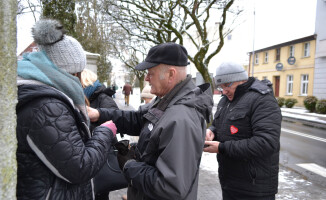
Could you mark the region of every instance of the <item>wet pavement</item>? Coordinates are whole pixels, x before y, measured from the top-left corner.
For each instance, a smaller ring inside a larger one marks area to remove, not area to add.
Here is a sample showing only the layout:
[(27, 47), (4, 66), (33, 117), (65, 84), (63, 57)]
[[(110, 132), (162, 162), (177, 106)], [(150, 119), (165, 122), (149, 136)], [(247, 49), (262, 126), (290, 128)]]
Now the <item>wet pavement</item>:
[[(292, 170), (281, 165), (280, 166), (279, 179), (279, 183), (278, 192), (275, 199), (282, 200), (326, 200), (326, 191), (324, 187), (315, 183), (308, 181), (307, 178)], [(221, 189), (220, 187), (218, 175), (218, 164), (216, 160), (216, 154), (203, 153), (199, 174), (198, 200), (218, 200), (222, 199)], [(115, 99), (120, 109), (129, 110), (133, 110), (138, 109), (131, 106), (125, 106), (123, 97), (120, 90), (118, 90)], [(123, 195), (127, 193), (127, 188), (111, 192), (109, 196), (110, 200), (121, 200)], [(131, 95), (130, 100), (133, 101), (137, 101), (140, 97), (137, 95)], [(134, 104), (130, 103), (130, 105), (139, 105), (139, 103)]]

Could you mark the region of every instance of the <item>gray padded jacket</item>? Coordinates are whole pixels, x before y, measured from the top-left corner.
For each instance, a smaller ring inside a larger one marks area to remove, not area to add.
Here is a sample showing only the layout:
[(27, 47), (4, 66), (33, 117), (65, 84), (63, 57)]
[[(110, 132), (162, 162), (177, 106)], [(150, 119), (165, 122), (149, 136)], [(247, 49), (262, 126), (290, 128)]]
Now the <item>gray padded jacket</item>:
[(172, 91), (159, 101), (155, 101), (149, 105), (148, 104), (136, 111), (129, 111), (100, 109), (101, 120), (113, 119), (117, 126), (119, 132), (134, 135), (140, 135), (139, 141), (137, 147), (139, 154), (137, 161), (128, 161), (124, 167), (124, 173), (130, 184), (128, 191), (128, 200), (145, 200), (149, 199), (162, 200), (193, 200), (197, 199), (198, 181), (198, 170), (203, 149), (206, 130), (206, 122), (209, 121), (213, 104), (212, 93), (210, 85), (206, 84), (196, 87), (191, 80), (191, 75), (188, 78), (175, 87)]

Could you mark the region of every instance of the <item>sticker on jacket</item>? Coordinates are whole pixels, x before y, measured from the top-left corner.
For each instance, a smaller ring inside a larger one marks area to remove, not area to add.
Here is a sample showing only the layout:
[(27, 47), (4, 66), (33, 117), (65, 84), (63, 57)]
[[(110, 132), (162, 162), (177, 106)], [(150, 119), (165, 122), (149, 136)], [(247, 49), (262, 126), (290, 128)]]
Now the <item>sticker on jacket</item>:
[(153, 124), (151, 122), (148, 126), (149, 131), (152, 131), (153, 127)]
[(238, 132), (238, 128), (237, 128), (234, 126), (232, 124), (230, 128), (231, 134), (234, 134)]

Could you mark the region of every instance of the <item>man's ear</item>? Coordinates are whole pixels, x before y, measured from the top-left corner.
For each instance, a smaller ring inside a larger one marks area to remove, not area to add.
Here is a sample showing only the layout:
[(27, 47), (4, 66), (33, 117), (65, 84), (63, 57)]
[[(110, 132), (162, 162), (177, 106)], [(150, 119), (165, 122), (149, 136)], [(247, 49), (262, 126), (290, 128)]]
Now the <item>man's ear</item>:
[(177, 71), (176, 70), (174, 67), (170, 67), (169, 70), (169, 80), (171, 80), (175, 79)]

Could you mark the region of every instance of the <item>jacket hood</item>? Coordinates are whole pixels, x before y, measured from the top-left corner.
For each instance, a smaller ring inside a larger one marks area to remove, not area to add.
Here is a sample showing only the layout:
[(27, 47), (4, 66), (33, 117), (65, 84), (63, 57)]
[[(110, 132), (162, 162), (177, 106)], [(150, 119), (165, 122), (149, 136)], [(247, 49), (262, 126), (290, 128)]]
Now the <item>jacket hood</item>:
[(44, 85), (20, 85), (18, 88), (18, 102), (16, 106), (17, 111), (20, 107), (21, 107), (25, 105), (27, 103), (34, 100), (34, 99), (47, 97), (48, 98), (55, 98), (67, 103), (67, 104), (72, 106), (72, 108), (74, 108), (72, 100), (71, 100), (67, 97), (61, 92), (51, 87)]
[(251, 86), (250, 86), (249, 90), (253, 90), (258, 92), (262, 94), (266, 94), (271, 93), (273, 92), (272, 85), (272, 83), (268, 80), (267, 79), (265, 80), (260, 81), (260, 80), (255, 79)]
[(211, 87), (209, 83), (201, 84), (203, 85), (195, 86), (195, 85), (191, 79), (187, 84), (186, 83), (180, 92), (179, 92), (173, 100), (174, 100), (175, 104), (183, 104), (187, 106), (196, 108), (197, 111), (202, 114), (206, 121), (210, 123), (210, 117), (212, 112), (213, 102), (213, 98), (212, 91)]
[(101, 93), (103, 93), (111, 97), (112, 97), (112, 94), (113, 96), (116, 92), (109, 88), (107, 88), (103, 85), (99, 86), (101, 87), (98, 87), (90, 97), (89, 100), (92, 101), (96, 99)]
[(109, 96), (112, 97), (116, 92), (110, 88), (108, 87), (104, 89), (103, 92)]

